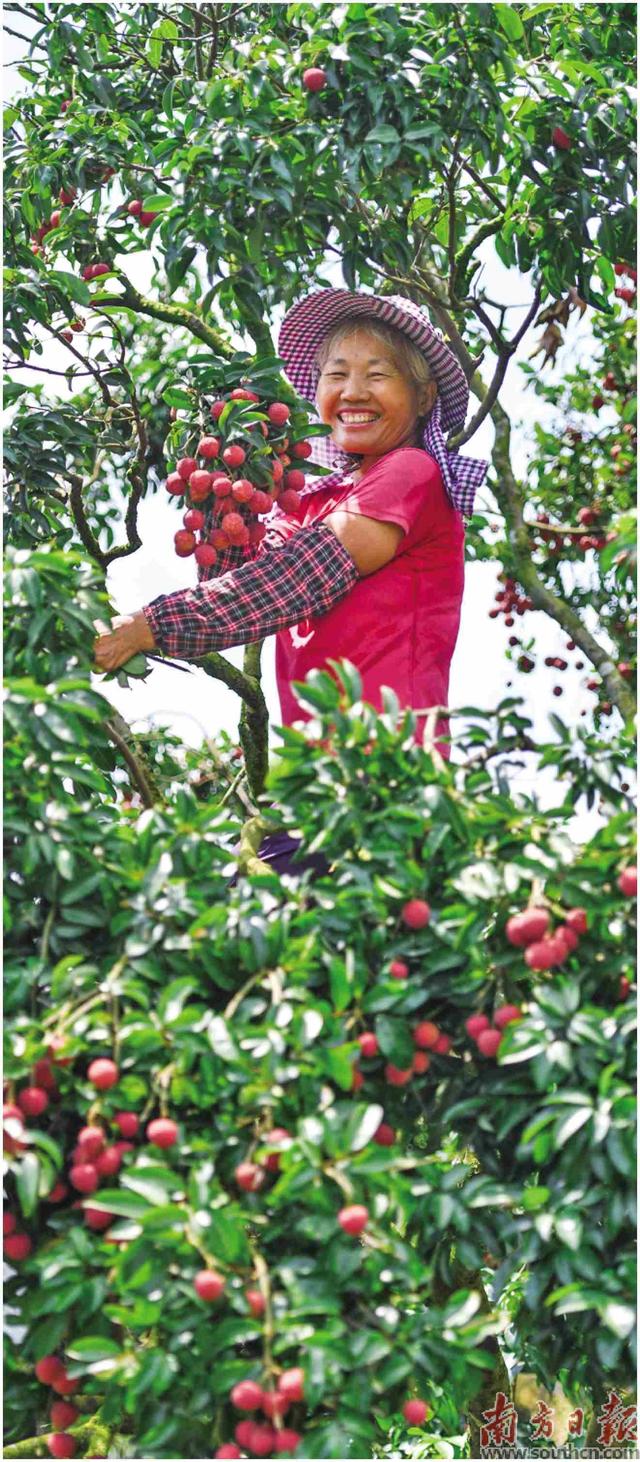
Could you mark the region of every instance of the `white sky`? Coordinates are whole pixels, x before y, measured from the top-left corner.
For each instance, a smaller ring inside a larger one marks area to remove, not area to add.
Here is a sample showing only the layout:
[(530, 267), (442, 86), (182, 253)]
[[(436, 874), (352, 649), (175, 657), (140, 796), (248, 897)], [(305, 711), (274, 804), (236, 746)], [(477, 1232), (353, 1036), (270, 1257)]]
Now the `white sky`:
[[(544, 667), (544, 656), (565, 653), (565, 635), (553, 621), (537, 611), (517, 619), (512, 632), (505, 628), (502, 619), (487, 618), (495, 597), (499, 565), (468, 563), (461, 626), (451, 671), (450, 704), (491, 708), (507, 693), (522, 694), (539, 739), (549, 734), (548, 713), (552, 708), (570, 725), (578, 725), (580, 710), (593, 708), (594, 696), (583, 688), (589, 670), (560, 674)], [(109, 683), (106, 692), (130, 724), (144, 719), (170, 726), (185, 742), (198, 745), (204, 736), (213, 737), (223, 728), (236, 736), (241, 704), (233, 692), (195, 668), (187, 675), (167, 667), (156, 666), (147, 680), (129, 691)], [(197, 582), (194, 562), (175, 557), (172, 538), (182, 514), (161, 490), (140, 505), (139, 526), (143, 546), (137, 553), (115, 563), (109, 571), (108, 587), (117, 613), (136, 610), (157, 595), (189, 586)], [(525, 479), (533, 434), (526, 422), (555, 420), (555, 411), (536, 397), (517, 368), (517, 361), (528, 359), (539, 331), (529, 331), (510, 367), (499, 398), (513, 421), (512, 456), (516, 474)], [(508, 316), (510, 332), (515, 330), (533, 295), (529, 281), (516, 270), (504, 269), (489, 240), (483, 250), (485, 288), (490, 297), (514, 306)], [(555, 366), (545, 368), (550, 380), (560, 379), (565, 369), (577, 359), (588, 363), (592, 348), (589, 309), (579, 324), (573, 316)], [(262, 648), (263, 686), (270, 717), (270, 744), (277, 749), (280, 740), (272, 729), (281, 722), (275, 679), (275, 640), (272, 636)], [(508, 633), (536, 637), (537, 669), (524, 677), (506, 660), (504, 654)], [(139, 252), (122, 257), (122, 264), (134, 285), (146, 291), (149, 287), (150, 256), (142, 246)], [(488, 419), (463, 450), (471, 456), (489, 456), (494, 432)], [(546, 803), (555, 800), (551, 777), (542, 782), (532, 769), (521, 773), (517, 786), (528, 792), (535, 786)], [(47, 344), (46, 363), (59, 371), (67, 366), (69, 357), (62, 343)], [(594, 830), (597, 814), (579, 814), (572, 822), (572, 833), (582, 838)], [(5, 72), (5, 101), (25, 86), (14, 68)], [(338, 261), (332, 257), (322, 271), (333, 285), (344, 288)], [(20, 55), (20, 43), (9, 37), (4, 42), (7, 63)], [(481, 489), (475, 506), (491, 508), (492, 500), (486, 486)], [(229, 661), (241, 666), (244, 650), (240, 647), (224, 652)], [(43, 376), (21, 369), (20, 382), (42, 382)], [(274, 340), (284, 311), (278, 311), (271, 322)], [(563, 685), (562, 698), (552, 698), (551, 688), (556, 682)], [(482, 371), (487, 380), (492, 358), (487, 351)], [(251, 348), (251, 344), (236, 337), (235, 344)], [(56, 377), (51, 378), (51, 392), (56, 391)], [(478, 405), (472, 397), (470, 412)], [(20, 16), (21, 28), (29, 23)]]

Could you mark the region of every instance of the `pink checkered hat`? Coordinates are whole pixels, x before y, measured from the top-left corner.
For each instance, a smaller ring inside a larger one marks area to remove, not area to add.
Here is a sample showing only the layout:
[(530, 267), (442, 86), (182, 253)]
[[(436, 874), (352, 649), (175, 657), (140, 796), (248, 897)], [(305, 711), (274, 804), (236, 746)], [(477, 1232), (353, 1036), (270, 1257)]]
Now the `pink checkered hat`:
[[(464, 372), (441, 334), (431, 323), (424, 309), (402, 296), (377, 297), (369, 294), (329, 288), (306, 296), (289, 310), (280, 329), (278, 351), (289, 379), (301, 397), (315, 404), (319, 372), (314, 362), (319, 345), (333, 326), (348, 317), (374, 318), (396, 327), (420, 349), (438, 386), (438, 397), (424, 427), (423, 447), (438, 463), (448, 495), (454, 507), (467, 516), (472, 513), (475, 494), (487, 472), (488, 462), (466, 457), (447, 448), (444, 432), (460, 430), (464, 424), (468, 405), (469, 389)], [(310, 461), (336, 469), (336, 481), (356, 460), (336, 447), (329, 438), (312, 438), (313, 452)], [(323, 478), (320, 485), (327, 486), (333, 479)]]

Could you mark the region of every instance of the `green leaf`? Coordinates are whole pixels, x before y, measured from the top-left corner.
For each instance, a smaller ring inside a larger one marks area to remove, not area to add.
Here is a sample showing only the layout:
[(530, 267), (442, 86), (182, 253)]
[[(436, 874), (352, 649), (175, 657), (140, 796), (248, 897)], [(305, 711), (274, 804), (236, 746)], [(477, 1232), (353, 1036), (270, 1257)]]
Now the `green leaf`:
[(149, 1213), (150, 1209), (150, 1201), (141, 1195), (132, 1192), (127, 1193), (120, 1189), (100, 1189), (97, 1193), (92, 1195), (88, 1201), (88, 1206), (126, 1218), (139, 1218)]
[(386, 1057), (388, 1061), (402, 1070), (406, 1070), (411, 1066), (415, 1052), (415, 1047), (408, 1028), (406, 1020), (398, 1019), (382, 1014), (375, 1017), (375, 1032), (381, 1052)]
[(401, 139), (400, 135), (392, 125), (382, 124), (370, 130), (364, 139), (365, 143), (399, 143)]
[(89, 306), (92, 298), (87, 283), (82, 279), (68, 271), (56, 269), (48, 272), (48, 278), (51, 283), (59, 285), (65, 295), (69, 296), (74, 303)]
[(166, 211), (175, 205), (175, 197), (169, 193), (156, 193), (158, 194), (145, 195), (143, 199), (144, 207), (144, 211), (155, 212)]
[(16, 1170), (16, 1182), (21, 1211), (25, 1218), (30, 1217), (35, 1210), (37, 1203), (40, 1174), (40, 1161), (36, 1154), (29, 1152), (23, 1156)]
[(70, 1341), (66, 1346), (66, 1352), (71, 1359), (81, 1361), (92, 1361), (109, 1359), (119, 1357), (123, 1350), (119, 1343), (103, 1336), (87, 1336)]
[(523, 38), (525, 34), (524, 27), (514, 5), (503, 3), (492, 6), (502, 29), (510, 41), (514, 42)]

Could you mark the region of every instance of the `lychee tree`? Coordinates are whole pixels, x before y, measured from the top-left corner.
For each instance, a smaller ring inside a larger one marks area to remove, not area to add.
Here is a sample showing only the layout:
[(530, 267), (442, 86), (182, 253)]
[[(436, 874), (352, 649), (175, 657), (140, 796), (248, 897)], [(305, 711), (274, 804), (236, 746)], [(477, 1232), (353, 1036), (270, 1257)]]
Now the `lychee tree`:
[[(24, 93), (8, 111), (6, 324), (9, 360), (6, 809), (7, 864), (6, 1255), (10, 1268), (6, 1455), (375, 1456), (449, 1445), (477, 1456), (481, 1413), (510, 1388), (505, 1351), (552, 1387), (558, 1378), (592, 1428), (604, 1396), (633, 1387), (632, 921), (636, 874), (629, 786), (632, 638), (633, 276), (631, 120), (619, 97), (629, 82), (633, 42), (630, 6), (392, 6), (31, 6), (7, 7), (9, 29), (33, 29)], [(592, 683), (598, 713), (541, 744), (519, 699), (462, 715), (452, 768), (417, 745), (391, 694), (380, 717), (363, 703), (356, 669), (343, 661), (298, 688), (312, 722), (281, 733), (282, 749), (269, 770), (259, 645), (247, 646), (243, 671), (214, 654), (203, 665), (241, 698), (240, 754), (225, 736), (193, 752), (162, 732), (134, 736), (91, 675), (90, 626), (107, 615), (106, 570), (139, 547), (138, 504), (146, 493), (175, 495), (177, 548), (209, 575), (258, 551), (267, 515), (292, 511), (317, 427), (281, 376), (270, 327), (273, 310), (321, 283), (327, 256), (340, 259), (346, 285), (405, 292), (429, 306), (465, 367), (478, 407), (466, 437), (492, 415), (494, 512), (469, 524), (470, 553), (503, 566), (498, 612), (515, 621), (509, 649), (523, 672), (536, 663), (535, 635), (521, 621), (536, 609), (555, 619)], [(559, 430), (537, 428), (525, 484), (513, 470), (501, 386), (516, 346), (537, 320), (547, 361), (586, 307), (594, 329), (594, 363), (563, 374), (530, 367), (532, 390), (558, 407)], [(277, 825), (301, 830), (306, 848), (328, 856), (330, 875), (278, 880), (255, 855), (264, 829)], [(479, 252), (490, 238), (532, 296), (515, 335), (478, 281)], [(513, 783), (522, 762), (555, 772), (556, 798), (547, 812)], [(568, 834), (573, 810), (598, 800), (599, 830), (583, 845)], [(130, 280), (129, 257), (143, 246), (153, 263), (144, 293)], [(70, 357), (61, 381), (46, 352), (54, 335)], [(27, 364), (44, 384), (24, 388)]]

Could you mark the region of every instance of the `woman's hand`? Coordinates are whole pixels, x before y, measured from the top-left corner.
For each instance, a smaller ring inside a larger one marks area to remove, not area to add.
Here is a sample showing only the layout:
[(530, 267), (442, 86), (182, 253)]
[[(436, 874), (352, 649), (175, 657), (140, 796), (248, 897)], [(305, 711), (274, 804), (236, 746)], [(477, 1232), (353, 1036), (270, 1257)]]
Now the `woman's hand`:
[(99, 670), (106, 672), (115, 671), (137, 653), (148, 650), (152, 650), (156, 647), (152, 632), (143, 613), (139, 611), (132, 615), (115, 617), (110, 630), (98, 620), (94, 626), (100, 633), (94, 643), (94, 652), (96, 664)]

